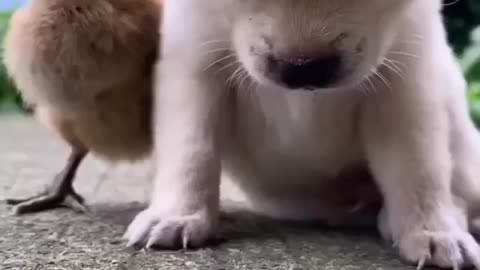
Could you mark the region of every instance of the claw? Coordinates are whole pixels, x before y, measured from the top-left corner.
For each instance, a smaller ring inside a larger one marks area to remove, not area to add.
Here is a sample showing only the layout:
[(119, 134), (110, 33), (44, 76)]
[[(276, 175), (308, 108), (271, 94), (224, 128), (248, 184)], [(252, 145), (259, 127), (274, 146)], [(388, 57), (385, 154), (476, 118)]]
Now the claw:
[(126, 232), (123, 237), (128, 240), (127, 247), (138, 246), (136, 245), (141, 245), (148, 249), (152, 247), (154, 244), (149, 237), (153, 223), (152, 221), (147, 221), (149, 213), (144, 210), (137, 215), (132, 223), (128, 227)]
[(61, 205), (68, 208), (80, 213), (85, 213), (89, 211), (88, 207), (87, 206), (83, 204), (82, 200), (80, 200), (75, 196), (71, 195), (67, 195)]
[[(127, 230), (122, 236), (121, 238), (124, 240), (127, 240), (129, 239), (129, 233)], [(128, 246), (129, 240), (127, 243)]]
[[(128, 240), (126, 246), (127, 248), (134, 247), (138, 245), (139, 245), (140, 241), (140, 240), (133, 238), (129, 238), (131, 237), (126, 234), (123, 237), (123, 238)], [(149, 243), (145, 246), (146, 249), (150, 248)]]
[(392, 244), (392, 248), (397, 248), (399, 246), (399, 242), (398, 241), (394, 241)]
[(467, 238), (463, 240), (465, 241), (460, 242), (460, 247), (461, 247), (464, 254), (468, 260), (475, 268), (475, 269), (480, 270), (480, 248), (476, 242), (473, 238)]
[(145, 247), (147, 250), (152, 248), (154, 245), (154, 241), (150, 240), (149, 240), (146, 245)]
[(188, 248), (188, 235), (186, 234), (184, 234), (182, 238), (182, 246), (184, 250), (187, 250)]
[(422, 258), (419, 262), (417, 266), (417, 270), (422, 270), (424, 267), (428, 259), (428, 256), (426, 256)]
[[(129, 234), (124, 236), (127, 240), (128, 238), (127, 247), (131, 247), (139, 245), (142, 243), (144, 243), (146, 237), (144, 234), (138, 235), (140, 234), (135, 234), (133, 235)], [(152, 245), (152, 242), (151, 244), (150, 241), (146, 244), (145, 248), (149, 249)]]

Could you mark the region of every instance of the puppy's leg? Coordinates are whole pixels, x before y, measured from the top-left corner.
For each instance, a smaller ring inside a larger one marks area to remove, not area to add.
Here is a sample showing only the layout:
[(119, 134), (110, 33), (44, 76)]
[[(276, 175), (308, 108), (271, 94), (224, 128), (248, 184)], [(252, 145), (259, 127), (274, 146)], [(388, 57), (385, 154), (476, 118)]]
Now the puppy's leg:
[(54, 132), (70, 145), (71, 151), (67, 163), (61, 172), (55, 177), (54, 182), (47, 190), (39, 195), (24, 199), (8, 199), (6, 204), (15, 205), (13, 213), (22, 214), (42, 211), (60, 207), (67, 207), (80, 212), (86, 211), (84, 204), (84, 200), (80, 195), (76, 193), (73, 187), (73, 183), (77, 169), (88, 152), (74, 135), (71, 127), (68, 122), (56, 118), (49, 111), (39, 107), (35, 114), (50, 130)]
[[(475, 235), (480, 235), (480, 222), (479, 224), (480, 211), (480, 134), (478, 130), (475, 126), (469, 114), (469, 107), (465, 95), (459, 95), (456, 97), (452, 98), (449, 107), (450, 121), (452, 128), (452, 138), (451, 142), (452, 156), (454, 164), (452, 190), (465, 205), (469, 212), (470, 229)], [(450, 88), (465, 92), (465, 84), (462, 75), (459, 73), (459, 80)]]
[[(462, 99), (458, 98), (449, 104), (450, 121), (452, 126), (452, 152), (454, 164), (454, 179), (452, 184), (452, 188), (455, 194), (466, 201), (468, 207), (473, 217), (478, 217), (480, 206), (480, 134), (470, 117), (468, 106), (466, 99), (462, 94)], [(464, 84), (459, 83), (460, 87), (454, 87), (464, 92)]]
[[(480, 269), (480, 249), (472, 236), (468, 231), (466, 215), (455, 205), (451, 187), (453, 165), (450, 150), (450, 124), (445, 104), (449, 101), (442, 93), (442, 85), (434, 85), (436, 80), (428, 80), (431, 85), (421, 86), (417, 81), (391, 92), (372, 97), (366, 108), (364, 136), (367, 154), (373, 174), (384, 196), (384, 206), (379, 226), (385, 237), (391, 238), (404, 258), (410, 262), (418, 264), (420, 269), (425, 263), (443, 267), (452, 267), (456, 269), (465, 264), (473, 264)], [(441, 93), (430, 91), (436, 88)]]
[(179, 56), (172, 60), (163, 59), (159, 65), (157, 76), (159, 80), (156, 88), (155, 125), (155, 149), (157, 169), (154, 189), (149, 207), (138, 215), (130, 225), (125, 235), (130, 245), (137, 244), (144, 245), (148, 247), (173, 248), (199, 247), (205, 244), (213, 237), (218, 221), (219, 204), (220, 164), (216, 140), (218, 119), (217, 102), (218, 92), (215, 86), (207, 76), (196, 70), (192, 71), (192, 61)]

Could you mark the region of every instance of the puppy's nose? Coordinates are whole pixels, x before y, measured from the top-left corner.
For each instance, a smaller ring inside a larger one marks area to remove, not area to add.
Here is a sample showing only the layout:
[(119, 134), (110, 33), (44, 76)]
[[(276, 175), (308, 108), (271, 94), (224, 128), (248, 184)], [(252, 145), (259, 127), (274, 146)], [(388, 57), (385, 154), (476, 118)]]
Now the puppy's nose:
[(302, 89), (313, 90), (316, 88), (323, 88), (327, 87), (336, 81), (341, 62), (341, 56), (337, 53), (333, 53), (317, 58), (303, 58), (281, 59), (271, 59), (271, 67), (273, 68), (273, 72), (277, 75), (276, 77), (290, 89)]

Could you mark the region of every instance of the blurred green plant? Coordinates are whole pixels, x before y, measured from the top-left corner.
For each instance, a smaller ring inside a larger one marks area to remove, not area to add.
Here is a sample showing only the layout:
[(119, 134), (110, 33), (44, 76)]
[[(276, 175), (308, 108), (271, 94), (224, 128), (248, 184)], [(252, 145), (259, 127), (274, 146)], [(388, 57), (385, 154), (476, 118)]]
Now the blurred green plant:
[(480, 82), (475, 82), (471, 84), (470, 91), (470, 96), (471, 106), (472, 116), (478, 127), (479, 125), (480, 127)]
[(454, 50), (458, 54), (462, 53), (466, 47), (470, 44), (470, 34), (473, 29), (480, 24), (480, 1), (476, 0), (444, 0), (444, 5), (443, 12), (445, 16), (445, 20), (450, 42), (453, 46)]
[(470, 92), (469, 92), (472, 115), (476, 123), (480, 126), (480, 26), (477, 26), (472, 32), (470, 36), (470, 44), (466, 47), (464, 51), (460, 57), (460, 64), (467, 79), (469, 83)]
[[(22, 102), (20, 97), (6, 74), (4, 66), (0, 64), (0, 112), (8, 111), (17, 110), (19, 109)], [(0, 44), (3, 44), (3, 37), (4, 37), (8, 27), (8, 23), (11, 16), (11, 13), (0, 13)], [(0, 58), (2, 51), (0, 49)]]
[(469, 83), (470, 92), (469, 92), (472, 115), (477, 124), (480, 125), (480, 26), (478, 26), (471, 32), (470, 44), (464, 51), (460, 58), (460, 63), (464, 73)]

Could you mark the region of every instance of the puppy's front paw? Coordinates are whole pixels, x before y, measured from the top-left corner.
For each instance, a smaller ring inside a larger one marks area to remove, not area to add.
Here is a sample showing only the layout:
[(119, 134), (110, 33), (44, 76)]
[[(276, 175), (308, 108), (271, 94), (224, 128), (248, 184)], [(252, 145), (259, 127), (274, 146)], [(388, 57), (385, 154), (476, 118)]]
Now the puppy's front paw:
[(410, 262), (418, 265), (418, 269), (422, 269), (424, 265), (428, 265), (447, 268), (459, 269), (466, 266), (474, 266), (480, 270), (480, 248), (470, 233), (459, 230), (437, 231), (419, 230), (410, 232), (403, 236), (398, 243), (401, 255)]
[(152, 207), (150, 207), (138, 214), (128, 228), (124, 236), (128, 241), (128, 246), (137, 245), (145, 246), (148, 248), (185, 249), (190, 247), (197, 248), (207, 245), (215, 235), (218, 222), (218, 217), (209, 211), (205, 210), (196, 211), (192, 214), (173, 213), (169, 214), (165, 214)]

